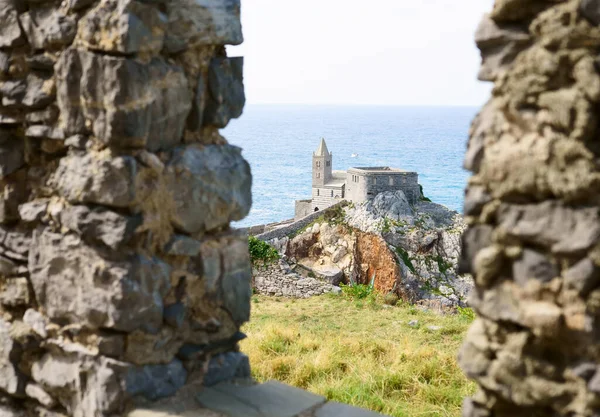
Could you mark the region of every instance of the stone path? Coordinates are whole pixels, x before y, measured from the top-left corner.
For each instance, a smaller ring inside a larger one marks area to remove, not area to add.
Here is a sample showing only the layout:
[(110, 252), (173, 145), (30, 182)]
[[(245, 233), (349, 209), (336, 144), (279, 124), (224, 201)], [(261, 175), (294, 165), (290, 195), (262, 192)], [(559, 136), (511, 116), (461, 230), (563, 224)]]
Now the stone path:
[(239, 381), (218, 384), (212, 387), (186, 387), (174, 398), (168, 399), (162, 402), (146, 405), (139, 405), (137, 409), (129, 413), (126, 417), (383, 417), (383, 415), (369, 411), (334, 402), (327, 402), (325, 398), (275, 381), (270, 381), (263, 384), (257, 384), (247, 381)]

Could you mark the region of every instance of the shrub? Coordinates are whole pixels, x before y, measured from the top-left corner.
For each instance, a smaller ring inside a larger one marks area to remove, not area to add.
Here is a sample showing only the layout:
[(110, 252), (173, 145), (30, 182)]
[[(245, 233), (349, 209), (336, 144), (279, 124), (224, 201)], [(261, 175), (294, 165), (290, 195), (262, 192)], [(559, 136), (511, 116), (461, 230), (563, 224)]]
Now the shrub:
[(398, 303), (399, 299), (398, 295), (394, 293), (390, 292), (391, 293), (386, 294), (383, 301), (384, 301), (384, 303), (391, 306), (395, 306)]
[(416, 273), (416, 270), (409, 255), (407, 251), (400, 247), (397, 247), (396, 250), (397, 253), (400, 257), (407, 268), (414, 274)]
[(423, 189), (422, 185), (420, 183), (419, 186), (421, 194), (421, 198), (420, 199), (421, 201), (432, 202), (431, 199), (428, 198), (424, 196)]
[(476, 316), (476, 315), (473, 309), (468, 307), (460, 307), (460, 306), (456, 308), (460, 317), (465, 319), (470, 322), (475, 320)]
[(267, 243), (260, 240), (253, 236), (250, 236), (248, 240), (249, 246), (250, 257), (253, 264), (261, 263), (265, 265), (271, 264), (279, 259), (279, 255), (276, 249)]
[(359, 284), (349, 284), (351, 285), (340, 284), (340, 288), (342, 289), (342, 293), (346, 296), (353, 299), (365, 299), (369, 297), (374, 291), (373, 285)]

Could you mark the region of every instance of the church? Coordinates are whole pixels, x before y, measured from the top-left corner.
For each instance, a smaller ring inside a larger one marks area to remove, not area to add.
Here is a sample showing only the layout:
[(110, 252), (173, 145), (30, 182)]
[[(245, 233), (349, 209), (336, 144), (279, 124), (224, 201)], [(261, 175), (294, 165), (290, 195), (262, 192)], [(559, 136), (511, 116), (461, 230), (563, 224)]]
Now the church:
[(417, 173), (389, 167), (356, 167), (343, 171), (333, 170), (333, 154), (329, 151), (325, 140), (321, 139), (319, 146), (312, 156), (312, 199), (299, 200), (295, 201), (295, 219), (299, 219), (317, 211), (324, 209), (341, 201), (346, 200), (356, 203), (361, 203), (373, 198), (381, 192), (402, 190), (411, 204), (417, 203), (421, 196)]

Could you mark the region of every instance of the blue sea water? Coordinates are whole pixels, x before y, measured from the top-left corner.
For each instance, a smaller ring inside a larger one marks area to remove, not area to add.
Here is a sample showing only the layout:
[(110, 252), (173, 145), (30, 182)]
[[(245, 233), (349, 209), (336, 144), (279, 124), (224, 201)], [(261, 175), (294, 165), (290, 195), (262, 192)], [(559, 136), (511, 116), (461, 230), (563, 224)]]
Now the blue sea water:
[(470, 123), (478, 108), (462, 107), (414, 107), (259, 105), (247, 105), (241, 118), (232, 121), (223, 133), (229, 142), (243, 148), (243, 155), (251, 165), (253, 177), (253, 205), (249, 216), (235, 225), (239, 227), (285, 220), (294, 217), (294, 199), (310, 198), (312, 153), (317, 148), (321, 137), (325, 138), (329, 149), (333, 154), (333, 170), (345, 170), (353, 166), (389, 166), (418, 172), (425, 195), (434, 201), (460, 212), (462, 208), (464, 191), (468, 174), (461, 166), (467, 142)]

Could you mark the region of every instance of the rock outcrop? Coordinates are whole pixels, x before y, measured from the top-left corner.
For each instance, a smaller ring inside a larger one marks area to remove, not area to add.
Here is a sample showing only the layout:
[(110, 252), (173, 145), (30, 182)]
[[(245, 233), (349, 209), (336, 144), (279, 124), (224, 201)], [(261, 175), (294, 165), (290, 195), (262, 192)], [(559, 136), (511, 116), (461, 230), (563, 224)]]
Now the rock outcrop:
[(236, 348), (243, 335), (238, 329), (249, 318), (251, 268), (246, 237), (228, 228), (230, 222), (245, 217), (251, 206), (251, 174), (239, 148), (227, 144), (218, 130), (241, 113), (245, 102), (242, 74), (243, 59), (226, 57), (224, 45), (242, 43), (239, 0), (192, 1), (93, 0), (33, 1), (3, 0), (0, 9), (0, 416), (102, 417), (121, 415), (139, 399), (153, 400), (172, 395), (185, 384), (212, 383), (237, 375), (248, 375), (248, 361)]
[[(462, 305), (466, 300), (467, 295), (472, 287), (471, 277), (459, 275), (457, 271), (461, 248), (460, 237), (465, 227), (462, 216), (444, 206), (423, 199), (411, 206), (401, 191), (393, 193), (389, 192), (380, 194), (363, 205), (346, 208), (346, 218), (349, 225), (365, 233), (379, 236), (385, 242), (399, 269), (399, 276), (394, 290), (412, 301), (437, 300), (450, 305)], [(368, 250), (365, 252), (369, 257), (372, 251)], [(381, 266), (389, 265), (386, 261)]]
[(290, 236), (268, 240), (272, 245), (285, 257), (316, 278), (331, 284), (349, 283), (372, 284), (377, 291), (384, 294), (392, 292), (411, 302), (434, 300), (450, 307), (465, 304), (466, 297), (472, 287), (471, 277), (457, 274), (460, 251), (460, 236), (465, 227), (461, 215), (442, 206), (425, 200), (410, 205), (402, 191), (382, 193), (363, 204), (336, 207), (322, 217)]
[(469, 226), (463, 237), (462, 272), (473, 273), (476, 286), (470, 299), (478, 317), (468, 334), (460, 355), (461, 366), (481, 389), (464, 403), (464, 417), (566, 416), (579, 417), (598, 415), (600, 400), (600, 354), (598, 349), (600, 284), (600, 231), (598, 193), (600, 185), (598, 127), (598, 110), (600, 102), (600, 75), (598, 71), (598, 48), (600, 44), (600, 3), (594, 0), (530, 1), (496, 0), (493, 11), (482, 20), (476, 38), (483, 60), (480, 78), (494, 82), (493, 95), (473, 122), (464, 164), (473, 174), (466, 194), (465, 213)]

